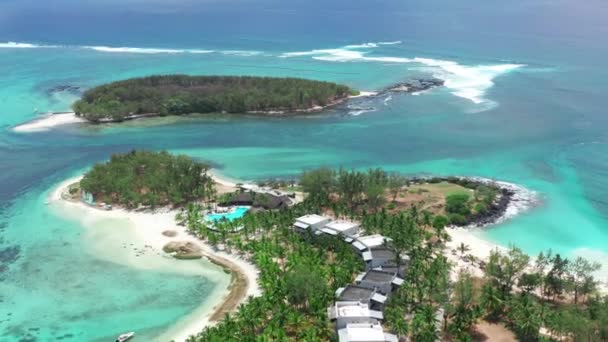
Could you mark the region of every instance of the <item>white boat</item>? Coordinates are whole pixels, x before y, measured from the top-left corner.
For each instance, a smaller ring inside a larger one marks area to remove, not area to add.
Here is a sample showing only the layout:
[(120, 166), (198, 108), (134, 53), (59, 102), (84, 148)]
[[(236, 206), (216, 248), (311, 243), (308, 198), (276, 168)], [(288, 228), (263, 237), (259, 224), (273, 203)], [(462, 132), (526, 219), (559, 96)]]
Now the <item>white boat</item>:
[(129, 333), (125, 333), (118, 336), (115, 341), (118, 342), (124, 342), (132, 338), (135, 334), (134, 332), (127, 332)]

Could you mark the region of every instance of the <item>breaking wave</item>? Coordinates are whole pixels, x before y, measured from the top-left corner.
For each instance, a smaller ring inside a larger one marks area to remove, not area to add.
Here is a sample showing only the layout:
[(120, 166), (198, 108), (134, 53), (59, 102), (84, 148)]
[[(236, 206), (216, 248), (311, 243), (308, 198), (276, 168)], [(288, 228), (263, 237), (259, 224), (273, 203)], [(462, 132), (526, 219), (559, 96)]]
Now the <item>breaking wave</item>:
[[(387, 41), (383, 42), (370, 42), (359, 44), (347, 45), (339, 48), (317, 49), (306, 51), (287, 52), (278, 54), (279, 58), (288, 58), (309, 57), (315, 60), (330, 62), (370, 62), (392, 64), (407, 64), (413, 69), (421, 70), (445, 81), (445, 86), (452, 95), (468, 100), (477, 105), (484, 110), (495, 105), (495, 102), (485, 98), (486, 93), (494, 84), (493, 80), (497, 77), (525, 66), (520, 64), (463, 65), (455, 61), (416, 57), (410, 58), (395, 56), (383, 56), (370, 53), (375, 49), (385, 45), (392, 45), (401, 44), (401, 41)], [(54, 48), (85, 49), (103, 53), (128, 54), (209, 54), (213, 53), (227, 55), (248, 57), (262, 55), (263, 51), (233, 50), (181, 49), (99, 46), (39, 45), (22, 42), (0, 43), (0, 48)]]
[(486, 91), (494, 85), (493, 81), (496, 77), (522, 67), (526, 65), (518, 64), (468, 65), (464, 65), (453, 61), (417, 57), (411, 58), (369, 55), (370, 51), (379, 45), (396, 44), (401, 42), (385, 42), (383, 43), (368, 43), (356, 45), (348, 45), (340, 48), (330, 49), (320, 49), (305, 51), (284, 53), (279, 57), (288, 58), (309, 56), (316, 60), (331, 62), (371, 62), (411, 64), (416, 68), (421, 69), (445, 81), (445, 87), (455, 96), (463, 98), (477, 104), (493, 105), (494, 102), (485, 98)]
[(13, 42), (7, 42), (5, 43), (0, 43), (0, 48), (11, 48), (15, 49), (20, 48), (28, 48), (32, 49), (37, 48), (57, 48), (76, 49), (91, 50), (104, 53), (127, 54), (203, 54), (218, 53), (226, 55), (245, 56), (252, 56), (262, 54), (260, 51), (236, 50), (222, 50), (192, 49), (153, 48), (131, 47), (98, 46), (88, 45), (81, 46), (63, 45), (38, 45), (29, 43)]
[(37, 48), (54, 48), (58, 46), (50, 45), (39, 45), (27, 43), (14, 42), (8, 41), (10, 42), (0, 43), (0, 48), (12, 48), (16, 49), (23, 48), (30, 48), (28, 49)]
[(84, 46), (80, 48), (93, 50), (101, 52), (116, 53), (128, 53), (151, 54), (178, 54), (182, 53), (203, 54), (215, 52), (212, 50), (184, 49), (173, 49), (151, 48), (120, 47), (98, 46)]

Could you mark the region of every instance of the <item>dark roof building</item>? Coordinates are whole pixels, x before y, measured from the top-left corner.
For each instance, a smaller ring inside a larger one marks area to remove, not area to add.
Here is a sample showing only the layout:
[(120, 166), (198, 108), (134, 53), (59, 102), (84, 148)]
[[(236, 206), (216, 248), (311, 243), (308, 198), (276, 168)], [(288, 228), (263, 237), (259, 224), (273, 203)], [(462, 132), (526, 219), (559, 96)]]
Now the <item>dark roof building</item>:
[(369, 270), (368, 272), (362, 273), (355, 279), (355, 283), (359, 286), (377, 290), (383, 294), (388, 295), (395, 289), (403, 284), (404, 280), (398, 277), (396, 272), (390, 272), (378, 270)]
[(359, 302), (368, 305), (370, 309), (377, 310), (382, 310), (383, 307), (387, 299), (388, 298), (377, 291), (377, 290), (359, 286), (353, 285), (349, 285), (343, 288), (340, 288), (336, 291), (336, 295), (339, 301), (346, 302)]

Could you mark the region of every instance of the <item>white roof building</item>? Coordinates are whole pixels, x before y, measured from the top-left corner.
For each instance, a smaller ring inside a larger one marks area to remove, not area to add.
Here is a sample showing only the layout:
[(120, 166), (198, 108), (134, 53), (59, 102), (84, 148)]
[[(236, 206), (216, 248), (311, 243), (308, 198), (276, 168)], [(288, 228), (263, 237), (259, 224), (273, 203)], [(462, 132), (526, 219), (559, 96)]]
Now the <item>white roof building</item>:
[(388, 333), (385, 333), (381, 325), (377, 323), (356, 323), (352, 324), (348, 324), (345, 328), (338, 330), (339, 342), (397, 342), (398, 340), (396, 336)]
[(336, 320), (336, 328), (339, 329), (346, 327), (347, 324), (358, 323), (376, 323), (379, 321), (383, 320), (383, 314), (381, 311), (371, 310), (367, 304), (355, 301), (338, 301), (332, 306), (328, 308), (328, 315), (331, 320)]
[(329, 218), (319, 215), (314, 214), (310, 214), (297, 218), (294, 224), (295, 227), (304, 230), (311, 228), (316, 230), (321, 228), (331, 221)]
[(385, 245), (385, 241), (391, 241), (391, 239), (378, 234), (373, 235), (365, 236), (358, 237), (352, 244), (355, 248), (361, 252), (367, 249), (371, 249), (377, 247), (381, 247)]
[(321, 230), (326, 233), (335, 236), (339, 234), (342, 234), (346, 236), (352, 236), (358, 233), (359, 228), (359, 224), (353, 222), (345, 221), (334, 221), (326, 224)]

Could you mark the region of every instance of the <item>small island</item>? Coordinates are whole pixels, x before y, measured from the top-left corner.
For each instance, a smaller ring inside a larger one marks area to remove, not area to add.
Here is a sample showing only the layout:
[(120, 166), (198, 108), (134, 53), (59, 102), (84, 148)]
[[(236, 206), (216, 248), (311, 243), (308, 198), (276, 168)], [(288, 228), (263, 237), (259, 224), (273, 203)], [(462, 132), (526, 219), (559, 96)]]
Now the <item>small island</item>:
[(175, 156), (166, 152), (132, 151), (128, 153), (113, 155), (108, 162), (96, 164), (90, 171), (85, 174), (79, 185), (80, 189), (74, 187), (71, 192), (87, 202), (97, 201), (110, 205), (119, 205), (129, 208), (136, 208), (142, 206), (154, 207), (159, 206), (178, 206), (196, 200), (209, 198), (214, 195), (214, 183), (211, 177), (207, 175), (208, 165), (193, 160), (185, 155)]
[(360, 93), (346, 86), (335, 83), (295, 78), (256, 77), (250, 76), (207, 76), (163, 75), (130, 79), (99, 86), (85, 91), (81, 99), (74, 103), (73, 110), (79, 116), (91, 122), (118, 122), (137, 118), (173, 115), (217, 113), (244, 114), (259, 114), (274, 115), (295, 112), (317, 111), (329, 106), (341, 103), (351, 96)]

